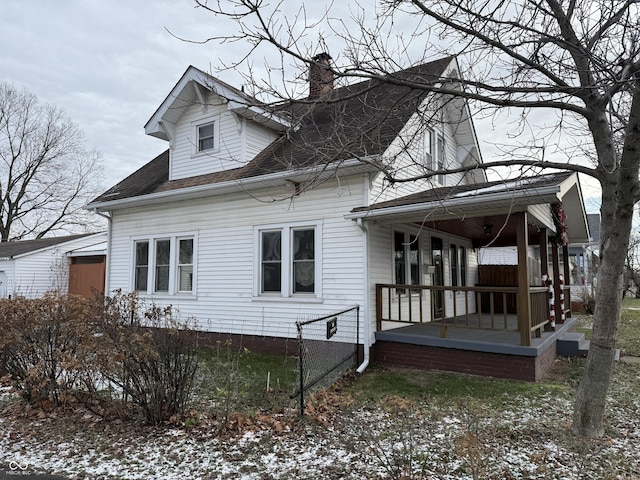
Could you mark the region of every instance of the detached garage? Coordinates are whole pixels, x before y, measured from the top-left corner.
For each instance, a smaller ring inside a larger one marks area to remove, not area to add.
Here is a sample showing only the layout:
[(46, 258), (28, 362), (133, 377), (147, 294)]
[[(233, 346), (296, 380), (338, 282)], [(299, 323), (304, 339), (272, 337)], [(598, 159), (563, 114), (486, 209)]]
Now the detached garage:
[[(16, 296), (23, 296), (32, 298), (41, 296), (48, 291), (57, 290), (63, 293), (72, 293), (89, 296), (96, 290), (104, 292), (104, 280), (106, 244), (106, 233), (94, 233), (11, 242), (0, 242), (0, 298), (12, 298)], [(74, 263), (79, 266), (74, 268)]]

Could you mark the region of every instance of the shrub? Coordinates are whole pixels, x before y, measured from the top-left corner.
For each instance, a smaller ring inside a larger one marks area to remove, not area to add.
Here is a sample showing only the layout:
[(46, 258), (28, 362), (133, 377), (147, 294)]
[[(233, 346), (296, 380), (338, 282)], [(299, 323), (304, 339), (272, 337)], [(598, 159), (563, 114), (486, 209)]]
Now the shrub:
[(11, 300), (0, 300), (0, 320), (4, 330), (0, 340), (0, 374), (9, 379), (25, 401), (31, 404), (49, 404), (60, 406), (71, 394), (93, 412), (105, 416), (128, 414), (132, 407), (147, 423), (157, 424), (184, 413), (189, 401), (197, 365), (196, 346), (191, 339), (188, 322), (180, 322), (173, 307), (146, 306), (135, 294), (124, 295), (118, 292), (112, 297), (100, 297), (90, 300), (75, 296), (50, 293), (39, 299), (18, 298)]
[[(112, 298), (106, 298), (104, 312), (96, 327), (95, 353), (91, 370), (96, 373), (95, 379), (104, 379), (121, 393), (121, 400), (131, 402), (147, 424), (158, 424), (178, 415), (183, 415), (187, 407), (193, 387), (197, 363), (196, 347), (189, 329), (189, 322), (181, 322), (172, 307), (146, 306), (135, 294), (123, 295), (117, 292)], [(93, 387), (94, 394), (100, 391), (97, 387)]]
[(0, 338), (0, 369), (11, 381), (24, 400), (30, 403), (41, 403), (52, 402), (57, 406), (61, 405), (65, 392), (75, 387), (79, 367), (77, 354), (79, 347), (89, 335), (88, 325), (85, 320), (93, 314), (91, 303), (78, 296), (65, 296), (52, 292), (39, 299), (16, 298), (12, 300), (0, 299), (0, 322), (3, 327), (3, 334)]

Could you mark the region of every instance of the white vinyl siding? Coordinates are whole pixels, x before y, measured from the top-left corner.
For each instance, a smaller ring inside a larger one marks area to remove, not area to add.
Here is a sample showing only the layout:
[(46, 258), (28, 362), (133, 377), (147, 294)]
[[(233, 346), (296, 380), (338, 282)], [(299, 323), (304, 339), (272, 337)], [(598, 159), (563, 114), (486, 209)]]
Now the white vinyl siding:
[[(175, 129), (175, 138), (171, 145), (170, 179), (175, 180), (237, 168), (243, 166), (268, 145), (277, 138), (277, 134), (271, 130), (255, 122), (242, 118), (227, 110), (227, 104), (220, 104), (220, 100), (213, 94), (208, 94), (207, 99), (208, 105), (204, 109), (202, 105), (195, 104), (186, 110)], [(212, 148), (201, 149), (198, 136), (199, 128), (208, 125), (213, 125)]]
[(93, 245), (105, 239), (100, 235), (91, 235), (42, 249), (38, 251), (17, 256), (12, 260), (0, 261), (0, 270), (5, 271), (7, 275), (7, 283), (6, 294), (14, 297), (18, 295), (33, 298), (39, 297), (49, 291), (56, 290), (65, 294), (68, 290), (70, 258), (65, 254), (73, 250)]
[[(459, 149), (457, 142), (458, 131), (453, 129), (455, 125), (449, 120), (448, 109), (435, 113), (431, 110), (422, 115), (414, 114), (403, 129), (401, 133), (391, 144), (382, 157), (391, 163), (391, 169), (397, 178), (414, 178), (439, 169), (442, 165), (446, 168), (454, 168), (461, 165), (466, 159), (469, 151)], [(402, 182), (391, 186), (385, 181), (383, 176), (379, 175), (374, 180), (371, 191), (371, 203), (384, 201), (440, 186), (465, 183), (464, 173), (457, 173), (444, 176), (437, 175), (426, 180), (419, 180), (415, 182)], [(427, 127), (422, 123), (426, 117), (431, 121)], [(459, 151), (464, 154), (464, 158), (457, 155)]]
[[(147, 238), (165, 238), (177, 232), (187, 232), (197, 225), (197, 253), (194, 257), (194, 283), (196, 287), (193, 296), (169, 295), (151, 292), (142, 297), (174, 305), (182, 315), (196, 317), (200, 329), (237, 333), (253, 333), (257, 329), (264, 335), (296, 336), (295, 322), (299, 317), (327, 314), (356, 305), (364, 305), (364, 289), (363, 232), (354, 221), (344, 219), (342, 215), (365, 202), (363, 177), (350, 177), (327, 183), (297, 197), (294, 202), (261, 202), (254, 198), (272, 198), (283, 190), (255, 192), (253, 197), (242, 192), (216, 197), (114, 211), (109, 284), (108, 291), (120, 288), (129, 292), (132, 288), (133, 240)], [(262, 296), (258, 293), (255, 279), (259, 274), (256, 247), (256, 229), (281, 228), (288, 225), (293, 229), (316, 228), (315, 259), (317, 283), (313, 294), (302, 293), (285, 297)], [(362, 319), (367, 314), (361, 310)]]

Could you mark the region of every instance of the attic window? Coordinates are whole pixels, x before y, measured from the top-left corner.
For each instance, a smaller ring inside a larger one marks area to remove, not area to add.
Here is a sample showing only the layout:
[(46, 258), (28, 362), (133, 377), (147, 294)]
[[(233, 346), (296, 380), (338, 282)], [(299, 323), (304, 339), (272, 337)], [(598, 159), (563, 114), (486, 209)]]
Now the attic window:
[(198, 135), (197, 143), (199, 152), (214, 149), (215, 145), (214, 139), (215, 129), (215, 122), (211, 122), (197, 127), (197, 137)]

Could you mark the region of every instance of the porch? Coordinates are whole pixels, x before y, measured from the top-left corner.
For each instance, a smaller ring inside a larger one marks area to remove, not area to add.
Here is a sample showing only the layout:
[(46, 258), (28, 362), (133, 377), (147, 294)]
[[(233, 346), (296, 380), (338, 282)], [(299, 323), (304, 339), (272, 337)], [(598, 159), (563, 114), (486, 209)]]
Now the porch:
[[(376, 288), (376, 325), (374, 359), (383, 364), (449, 371), (530, 381), (537, 381), (547, 372), (556, 356), (556, 341), (574, 328), (575, 320), (570, 318), (570, 313), (565, 321), (552, 328), (548, 300), (550, 290), (546, 287), (463, 287), (378, 284)], [(518, 302), (518, 290), (526, 290), (525, 309)]]
[[(372, 350), (375, 362), (536, 381), (548, 370), (556, 356), (556, 340), (575, 325), (571, 318), (569, 289), (562, 284), (569, 276), (568, 231), (576, 242), (590, 239), (579, 182), (575, 174), (559, 173), (518, 179), (511, 182), (489, 182), (485, 184), (444, 187), (356, 209), (347, 217), (359, 222), (372, 238), (370, 258), (375, 287), (376, 332)], [(516, 258), (507, 275), (502, 271), (483, 277), (478, 255), (484, 247), (516, 247)], [(385, 250), (393, 253), (392, 262), (385, 261)]]

